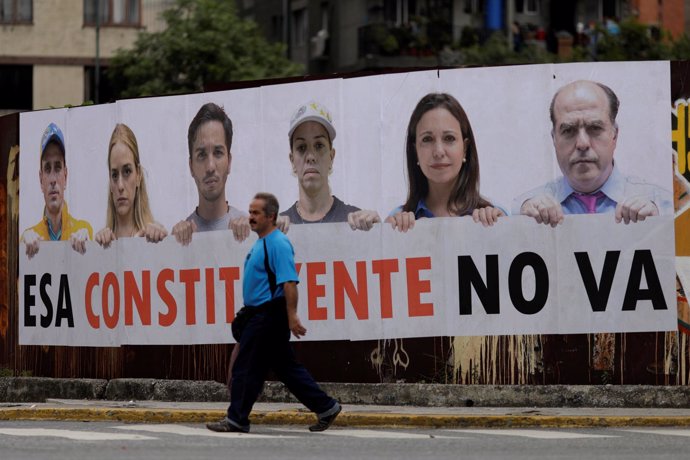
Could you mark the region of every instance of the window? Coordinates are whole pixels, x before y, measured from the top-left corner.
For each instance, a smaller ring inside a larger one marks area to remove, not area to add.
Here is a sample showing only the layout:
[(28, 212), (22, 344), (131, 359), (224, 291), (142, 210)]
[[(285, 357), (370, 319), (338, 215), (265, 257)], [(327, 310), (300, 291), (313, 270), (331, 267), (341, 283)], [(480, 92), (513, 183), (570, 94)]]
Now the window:
[[(464, 0), (464, 12), (467, 14), (475, 14), (483, 12), (483, 0)], [(515, 0), (518, 1), (520, 0)]]
[(106, 26), (120, 25), (125, 26), (140, 26), (140, 20), (141, 0), (84, 0), (84, 25), (95, 26), (98, 12), (99, 24)]
[(321, 30), (325, 30), (327, 33), (329, 30), (329, 4), (326, 2), (322, 2), (321, 5)]
[(284, 31), (283, 16), (281, 15), (275, 15), (271, 17), (271, 40), (278, 42), (285, 41)]
[(293, 46), (302, 46), (306, 45), (308, 33), (307, 14), (306, 7), (298, 10), (293, 11), (292, 16), (293, 21), (292, 34), (292, 39), (291, 41)]
[(32, 0), (0, 0), (0, 23), (10, 24), (11, 23), (31, 23), (33, 18), (32, 17), (33, 7)]
[(0, 110), (31, 110), (33, 102), (32, 100), (33, 90), (32, 86), (33, 78), (33, 68), (29, 65), (0, 65), (0, 88), (4, 88), (0, 93)]
[[(394, 24), (398, 26), (408, 23), (410, 11), (414, 11), (414, 1), (410, 2), (409, 0), (384, 0), (384, 18), (386, 22)], [(413, 9), (410, 9), (411, 5)]]
[(515, 10), (517, 13), (530, 14), (539, 14), (539, 0), (515, 0)]

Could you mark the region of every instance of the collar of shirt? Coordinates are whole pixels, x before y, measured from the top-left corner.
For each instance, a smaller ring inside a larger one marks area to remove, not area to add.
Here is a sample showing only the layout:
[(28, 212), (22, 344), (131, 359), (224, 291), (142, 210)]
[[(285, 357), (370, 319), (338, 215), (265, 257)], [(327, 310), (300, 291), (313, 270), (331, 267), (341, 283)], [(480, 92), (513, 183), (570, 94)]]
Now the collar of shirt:
[(46, 224), (48, 230), (48, 234), (51, 241), (61, 241), (63, 233), (68, 232), (69, 223), (68, 218), (69, 214), (68, 211), (67, 202), (63, 200), (61, 211), (61, 228), (56, 232), (53, 230), (51, 222), (47, 215), (47, 210), (48, 209), (44, 208), (44, 214), (43, 218)]
[[(620, 172), (614, 163), (611, 174), (601, 188), (593, 192), (602, 191), (606, 196), (606, 197), (615, 202), (623, 201), (625, 190), (625, 178)], [(560, 181), (556, 182), (557, 190), (553, 190), (552, 193), (561, 204), (573, 193), (577, 193), (570, 185), (564, 176), (562, 176)]]
[(46, 215), (45, 218), (47, 223), (49, 235), (51, 241), (59, 241), (61, 238), (62, 232), (62, 228), (60, 228), (56, 233), (53, 229), (51, 221)]
[(435, 216), (427, 206), (424, 200), (420, 199), (416, 207), (414, 214), (416, 220), (422, 218), (434, 218)]

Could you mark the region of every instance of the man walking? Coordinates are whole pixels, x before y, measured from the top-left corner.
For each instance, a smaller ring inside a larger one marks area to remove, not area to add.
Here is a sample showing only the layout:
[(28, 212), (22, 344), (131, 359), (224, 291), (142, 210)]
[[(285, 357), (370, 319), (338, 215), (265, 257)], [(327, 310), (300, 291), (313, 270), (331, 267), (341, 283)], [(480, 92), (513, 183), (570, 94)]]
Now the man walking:
[(269, 369), (273, 369), (276, 375), (297, 398), (302, 404), (318, 415), (317, 423), (309, 427), (310, 431), (324, 431), (331, 425), (341, 410), (340, 404), (322, 390), (304, 366), (297, 362), (290, 341), (290, 332), (300, 339), (307, 332), (297, 315), (298, 293), (297, 289), (298, 277), (295, 268), (293, 248), (288, 238), (277, 228), (276, 221), (279, 210), (279, 203), (273, 194), (257, 193), (251, 203), (249, 209), (249, 223), (252, 231), (256, 232), (259, 238), (250, 251), (245, 261), (243, 283), (243, 295), (245, 308), (250, 308), (252, 313), (239, 339), (239, 352), (232, 371), (231, 401), (226, 418), (219, 422), (206, 424), (208, 429), (219, 432), (250, 432), (249, 414), (262, 389)]

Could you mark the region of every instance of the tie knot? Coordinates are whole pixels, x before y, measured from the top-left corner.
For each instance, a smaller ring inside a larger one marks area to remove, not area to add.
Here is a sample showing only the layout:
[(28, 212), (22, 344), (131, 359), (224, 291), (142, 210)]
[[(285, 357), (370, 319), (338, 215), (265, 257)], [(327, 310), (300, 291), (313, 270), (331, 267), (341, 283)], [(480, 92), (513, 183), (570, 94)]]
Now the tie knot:
[(583, 204), (588, 214), (596, 213), (596, 207), (598, 199), (602, 198), (606, 195), (602, 192), (598, 191), (592, 194), (581, 194), (576, 192), (572, 193), (572, 196)]

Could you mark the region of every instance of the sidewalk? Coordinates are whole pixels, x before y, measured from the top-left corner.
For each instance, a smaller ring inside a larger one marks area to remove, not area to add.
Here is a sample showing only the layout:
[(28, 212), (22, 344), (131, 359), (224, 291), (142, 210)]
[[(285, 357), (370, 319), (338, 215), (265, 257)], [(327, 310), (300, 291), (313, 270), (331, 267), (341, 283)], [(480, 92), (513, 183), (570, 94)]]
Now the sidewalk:
[[(536, 408), (436, 407), (355, 405), (344, 405), (343, 411), (335, 422), (336, 426), (363, 427), (429, 427), (462, 428), (508, 428), (529, 427), (552, 428), (613, 427), (690, 426), (690, 409), (598, 408)], [(224, 418), (227, 403), (142, 401), (65, 400), (51, 399), (43, 403), (0, 403), (0, 420), (114, 421), (128, 423), (203, 423)], [(297, 403), (256, 403), (251, 416), (252, 423), (278, 425), (308, 425), (314, 422), (314, 415)]]
[[(382, 427), (543, 427), (690, 426), (690, 388), (682, 386), (569, 386), (565, 385), (531, 386), (408, 384), (351, 384), (323, 383), (322, 387), (342, 403), (344, 408), (335, 425), (357, 427), (373, 426)], [(218, 382), (139, 379), (60, 379), (21, 377), (0, 378), (0, 420), (56, 420), (111, 421), (138, 423), (203, 423), (224, 418), (228, 402), (227, 388)], [(261, 400), (255, 406), (251, 418), (253, 423), (307, 425), (314, 422), (314, 415), (297, 403), (281, 384), (267, 381)]]

